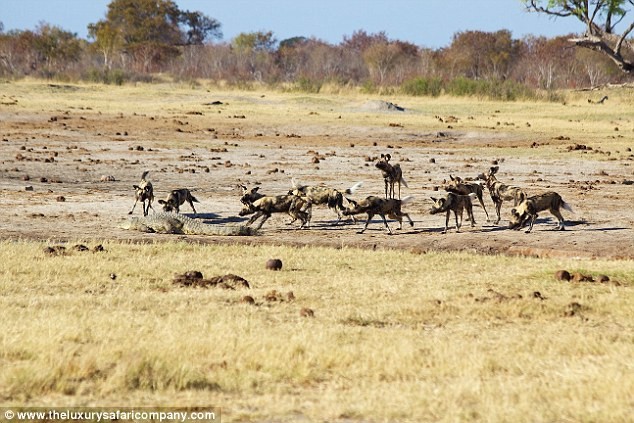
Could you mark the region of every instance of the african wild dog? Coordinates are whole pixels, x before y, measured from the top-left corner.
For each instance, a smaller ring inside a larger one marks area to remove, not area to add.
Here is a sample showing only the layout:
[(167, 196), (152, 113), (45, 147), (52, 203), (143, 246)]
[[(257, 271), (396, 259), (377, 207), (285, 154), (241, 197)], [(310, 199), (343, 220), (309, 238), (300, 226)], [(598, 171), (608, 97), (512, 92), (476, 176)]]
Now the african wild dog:
[(306, 197), (313, 205), (319, 205), (326, 204), (330, 210), (334, 210), (337, 214), (337, 224), (342, 218), (342, 213), (345, 209), (343, 205), (344, 194), (350, 195), (357, 191), (363, 184), (363, 182), (359, 182), (342, 192), (336, 189), (323, 186), (313, 186), (301, 185), (294, 179), (292, 179), (293, 188), (287, 193), (290, 195), (294, 195)]
[(539, 212), (547, 210), (558, 219), (557, 230), (564, 230), (564, 219), (560, 211), (561, 207), (569, 212), (573, 212), (572, 208), (566, 203), (558, 193), (552, 191), (529, 197), (523, 201), (516, 207), (511, 210), (512, 217), (509, 227), (512, 229), (520, 230), (528, 221), (529, 227), (526, 233), (530, 233), (537, 218)]
[[(446, 213), (446, 219), (445, 228), (442, 233), (446, 233), (449, 227), (448, 224), (451, 212), (453, 211), (456, 223), (456, 232), (459, 232), (460, 227), (462, 226), (463, 214), (463, 210), (466, 210), (471, 222), (471, 226), (474, 227), (476, 223), (473, 214), (471, 199), (477, 197), (475, 193), (471, 193), (467, 195), (461, 195), (449, 192), (445, 198), (435, 199), (437, 198), (431, 197), (431, 198), (434, 203), (430, 211), (430, 214)], [(461, 219), (457, 219), (459, 215)]]
[(286, 213), (290, 215), (292, 219), (289, 224), (299, 219), (301, 223), (300, 228), (303, 228), (309, 224), (312, 204), (306, 198), (293, 195), (281, 195), (277, 196), (264, 196), (252, 202), (244, 201), (242, 210), (238, 213), (241, 217), (250, 214), (254, 214), (245, 225), (248, 226), (254, 223), (258, 218), (263, 217), (256, 229), (260, 229), (264, 223), (274, 213)]
[(357, 214), (367, 213), (368, 217), (363, 228), (357, 233), (363, 233), (367, 228), (372, 218), (377, 214), (381, 216), (389, 234), (393, 234), (386, 220), (386, 215), (392, 219), (398, 220), (399, 224), (399, 230), (402, 229), (402, 221), (404, 216), (408, 219), (411, 226), (415, 226), (408, 213), (403, 213), (401, 209), (402, 204), (410, 202), (414, 197), (408, 196), (402, 200), (394, 199), (386, 199), (375, 196), (368, 196), (367, 198), (358, 202), (348, 199), (351, 204), (347, 209), (343, 211), (343, 215), (350, 216)]
[(398, 198), (400, 199), (400, 194), (401, 184), (408, 188), (407, 183), (403, 177), (400, 164), (392, 165), (388, 162), (392, 159), (390, 154), (381, 154), (379, 161), (377, 161), (375, 167), (381, 170), (385, 185), (385, 198), (395, 198), (395, 184), (398, 183)]
[(499, 166), (495, 166), (490, 168), (488, 173), (484, 178), (492, 200), (496, 208), (497, 219), (494, 224), (498, 224), (501, 218), (501, 207), (503, 202), (513, 200), (515, 206), (522, 202), (527, 196), (521, 188), (514, 186), (509, 186), (498, 181), (495, 176), (499, 169)]
[[(141, 201), (143, 208), (143, 215), (147, 216), (151, 207), (154, 212), (152, 205), (151, 205), (154, 199), (152, 183), (145, 179), (149, 173), (148, 169), (143, 172), (140, 183), (137, 185), (132, 185), (135, 190), (135, 202), (132, 209), (128, 214), (132, 214), (138, 202)], [(147, 202), (147, 208), (146, 205), (146, 200)]]
[(176, 190), (172, 190), (171, 192), (165, 200), (157, 200), (163, 207), (164, 212), (170, 212), (174, 210), (176, 213), (180, 213), (179, 208), (182, 205), (186, 202), (188, 202), (194, 212), (194, 215), (198, 215), (196, 211), (193, 204), (195, 202), (199, 202), (191, 193), (188, 189), (180, 189)]
[(462, 180), (462, 178), (451, 175), (450, 176), (451, 181), (444, 187), (445, 191), (450, 192), (461, 195), (468, 195), (474, 193), (479, 201), (480, 204), (484, 210), (487, 217), (487, 222), (491, 221), (490, 220), (488, 213), (484, 204), (483, 197), (483, 188), (480, 183), (472, 182), (466, 182)]

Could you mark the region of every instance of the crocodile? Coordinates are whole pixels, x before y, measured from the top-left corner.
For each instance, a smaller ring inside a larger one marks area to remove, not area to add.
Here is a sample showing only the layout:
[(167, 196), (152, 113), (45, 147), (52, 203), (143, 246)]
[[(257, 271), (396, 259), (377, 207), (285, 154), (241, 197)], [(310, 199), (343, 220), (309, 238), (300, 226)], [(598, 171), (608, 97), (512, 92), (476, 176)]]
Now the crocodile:
[(221, 225), (207, 224), (180, 214), (167, 212), (158, 212), (147, 216), (141, 217), (134, 217), (121, 223), (119, 227), (123, 229), (154, 233), (197, 235), (243, 236), (255, 235), (257, 231), (253, 228), (241, 225), (229, 225), (225, 226)]

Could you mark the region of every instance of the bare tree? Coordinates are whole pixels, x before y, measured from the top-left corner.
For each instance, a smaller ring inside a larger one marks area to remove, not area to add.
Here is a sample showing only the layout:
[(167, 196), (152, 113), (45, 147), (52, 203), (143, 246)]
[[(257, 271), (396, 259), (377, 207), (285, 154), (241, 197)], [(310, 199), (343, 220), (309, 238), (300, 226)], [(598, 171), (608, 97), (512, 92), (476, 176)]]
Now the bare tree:
[[(557, 17), (573, 17), (584, 23), (586, 30), (582, 36), (570, 39), (575, 45), (597, 51), (607, 56), (624, 72), (628, 74), (634, 74), (634, 47), (628, 39), (634, 28), (634, 21), (628, 25), (623, 22), (634, 5), (634, 0), (525, 0), (525, 4), (528, 11), (533, 11)], [(626, 27), (618, 34), (616, 26), (623, 23)]]

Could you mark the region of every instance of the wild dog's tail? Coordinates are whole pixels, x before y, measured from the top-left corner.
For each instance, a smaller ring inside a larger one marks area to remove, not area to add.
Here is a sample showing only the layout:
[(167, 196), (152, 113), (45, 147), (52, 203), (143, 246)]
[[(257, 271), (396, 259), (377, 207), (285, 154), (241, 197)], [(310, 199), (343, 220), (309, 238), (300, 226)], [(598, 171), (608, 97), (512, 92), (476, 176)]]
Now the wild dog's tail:
[(344, 196), (345, 200), (350, 204), (354, 205), (355, 207), (358, 203), (356, 201)]
[(410, 188), (409, 187), (405, 179), (403, 179), (405, 178), (401, 176), (401, 181), (400, 181), (406, 188)]
[(198, 204), (199, 200), (193, 196), (191, 196), (192, 202), (197, 202)]
[(571, 206), (569, 204), (562, 200), (562, 208), (563, 208), (568, 211), (574, 214), (575, 213)]
[(293, 188), (297, 189), (301, 187), (301, 184), (293, 177), (292, 176), (291, 182), (292, 188)]
[(400, 200), (402, 204), (406, 204), (412, 202), (414, 200), (414, 196), (407, 196)]
[(480, 204), (477, 202), (475, 202), (473, 201), (478, 199), (478, 197), (476, 193), (470, 193), (466, 196), (468, 196), (472, 202), (472, 205), (475, 206), (480, 207)]
[(149, 174), (149, 170), (145, 170), (142, 175), (141, 180), (145, 180), (146, 176)]
[(358, 182), (348, 189), (346, 189), (345, 194), (349, 194), (347, 195), (353, 194), (362, 186), (364, 182), (363, 181), (359, 181), (361, 182)]

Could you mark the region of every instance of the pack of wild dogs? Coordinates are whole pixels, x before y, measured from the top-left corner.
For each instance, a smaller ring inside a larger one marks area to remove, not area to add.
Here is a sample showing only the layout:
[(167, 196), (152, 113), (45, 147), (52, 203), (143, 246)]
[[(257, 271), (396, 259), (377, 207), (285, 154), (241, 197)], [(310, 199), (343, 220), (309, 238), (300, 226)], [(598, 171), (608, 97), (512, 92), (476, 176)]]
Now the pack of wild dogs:
[[(401, 198), (401, 186), (408, 187), (399, 163), (391, 164), (391, 154), (382, 154), (374, 166), (381, 171), (385, 186), (385, 197), (372, 195), (360, 200), (350, 198), (364, 183), (358, 182), (344, 191), (321, 185), (302, 185), (293, 178), (291, 189), (284, 195), (266, 195), (259, 192), (259, 187), (249, 188), (242, 184), (237, 185), (242, 190), (240, 216), (252, 215), (245, 225), (252, 226), (259, 218), (258, 229), (275, 213), (288, 214), (291, 218), (290, 224), (299, 221), (301, 229), (309, 227), (312, 217), (312, 206), (325, 206), (338, 215), (335, 224), (339, 224), (344, 217), (356, 222), (354, 215), (367, 214), (364, 226), (358, 233), (363, 233), (376, 215), (380, 216), (388, 233), (393, 234), (386, 218), (398, 221), (400, 231), (405, 217), (411, 226), (415, 226), (408, 213), (403, 212), (402, 207), (413, 200), (412, 196)], [(450, 174), (450, 179), (443, 187), (447, 194), (441, 198), (430, 197), (433, 202), (429, 214), (445, 214), (444, 234), (448, 231), (451, 214), (454, 215), (456, 232), (460, 231), (465, 210), (472, 228), (477, 224), (472, 210), (474, 205), (482, 207), (488, 223), (491, 219), (484, 203), (484, 189), (488, 191), (495, 208), (494, 224), (498, 225), (501, 219), (502, 205), (512, 203), (509, 228), (519, 230), (528, 225), (526, 232), (530, 233), (540, 212), (549, 211), (557, 220), (556, 230), (564, 230), (564, 220), (560, 209), (574, 212), (558, 193), (551, 191), (529, 196), (523, 188), (506, 184), (495, 178), (500, 166), (494, 166), (471, 181)], [(187, 202), (197, 216), (194, 203), (198, 201), (187, 188), (174, 189), (163, 199), (158, 201), (166, 212), (180, 213), (180, 207)], [(133, 213), (138, 202), (142, 204), (144, 216), (147, 216), (154, 200), (153, 184), (147, 179), (149, 172), (145, 170), (138, 184), (133, 185), (135, 192), (135, 202), (129, 214)]]

